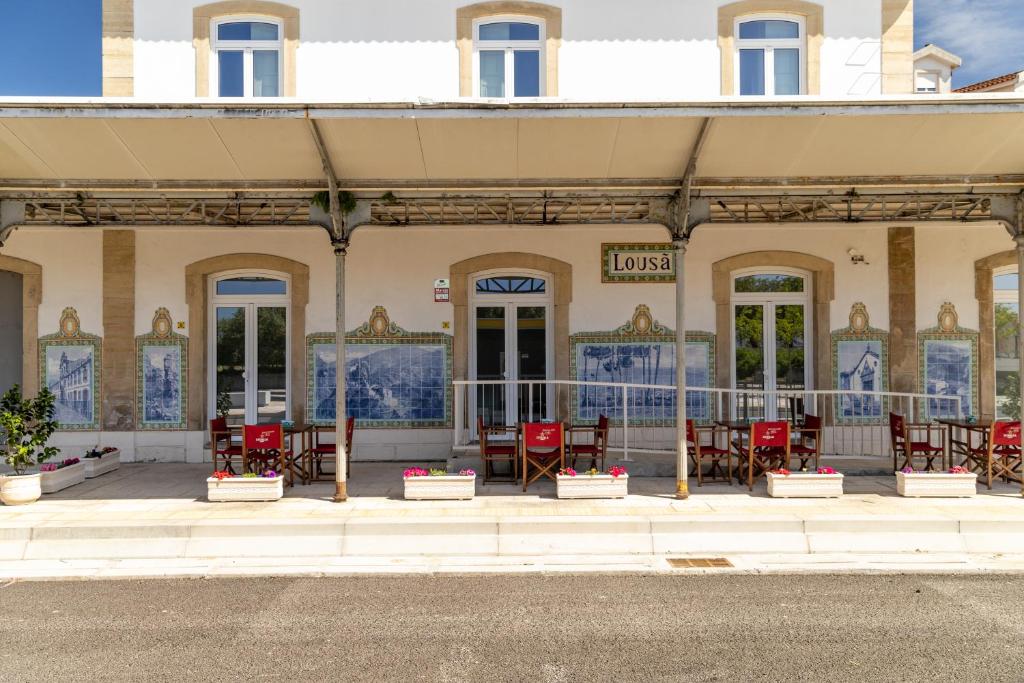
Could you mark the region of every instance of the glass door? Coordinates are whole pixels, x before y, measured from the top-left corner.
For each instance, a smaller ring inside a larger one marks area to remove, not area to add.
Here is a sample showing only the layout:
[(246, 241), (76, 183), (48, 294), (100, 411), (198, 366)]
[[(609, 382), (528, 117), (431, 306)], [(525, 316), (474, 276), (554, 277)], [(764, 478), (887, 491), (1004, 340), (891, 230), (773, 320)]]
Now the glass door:
[(805, 411), (804, 391), (810, 388), (810, 373), (807, 343), (810, 331), (808, 278), (795, 274), (765, 274), (742, 275), (734, 279), (733, 303), (734, 372), (736, 395), (732, 406), (737, 419), (752, 420), (801, 420)]
[(482, 276), (473, 281), (470, 378), (478, 382), (470, 396), (472, 415), (483, 419), (484, 424), (513, 426), (520, 422), (552, 418), (553, 390), (543, 382), (550, 379), (551, 355), (550, 321), (551, 301), (546, 279), (533, 275), (515, 274)]
[(279, 422), (289, 418), (288, 379), (291, 371), (288, 364), (288, 322), (287, 285), (285, 281), (259, 277), (235, 277), (216, 280), (212, 309), (213, 326), (210, 415), (226, 413), (230, 424), (250, 424)]

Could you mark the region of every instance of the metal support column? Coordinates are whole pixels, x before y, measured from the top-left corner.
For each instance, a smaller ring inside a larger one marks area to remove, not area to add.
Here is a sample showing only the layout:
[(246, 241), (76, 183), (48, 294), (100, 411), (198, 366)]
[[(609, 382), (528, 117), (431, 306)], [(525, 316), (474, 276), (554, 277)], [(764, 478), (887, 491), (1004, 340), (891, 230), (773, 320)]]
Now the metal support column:
[(688, 454), (686, 422), (687, 418), (686, 403), (686, 371), (685, 352), (686, 348), (685, 299), (685, 257), (688, 238), (682, 235), (676, 235), (673, 240), (675, 259), (676, 336), (675, 343), (676, 394), (677, 479), (676, 496), (680, 498), (688, 498)]
[(347, 416), (345, 370), (346, 362), (345, 335), (346, 331), (345, 312), (345, 268), (348, 243), (346, 239), (333, 240), (336, 270), (336, 324), (335, 328), (336, 364), (335, 436), (336, 450), (336, 487), (335, 502), (341, 502), (347, 500), (347, 465), (348, 459), (346, 437), (346, 426)]

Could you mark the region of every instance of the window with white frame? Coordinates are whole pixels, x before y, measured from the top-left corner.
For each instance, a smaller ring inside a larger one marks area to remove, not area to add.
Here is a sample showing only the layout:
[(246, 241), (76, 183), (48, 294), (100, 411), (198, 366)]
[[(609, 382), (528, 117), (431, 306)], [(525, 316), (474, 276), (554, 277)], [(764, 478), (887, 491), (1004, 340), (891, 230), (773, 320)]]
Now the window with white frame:
[(915, 76), (916, 88), (917, 93), (931, 94), (939, 92), (940, 74), (933, 71), (918, 71)]
[(1018, 322), (1020, 313), (1018, 303), (1018, 274), (1015, 266), (996, 270), (993, 276), (994, 325), (996, 413), (997, 418), (1020, 418), (1020, 403), (1018, 385)]
[(804, 22), (802, 18), (783, 16), (770, 16), (746, 17), (737, 20), (736, 33), (737, 58), (736, 62), (738, 89), (740, 95), (798, 95), (806, 93), (805, 42)]
[(282, 28), (279, 22), (265, 18), (233, 18), (214, 20), (211, 33), (213, 57), (211, 68), (212, 92), (221, 97), (277, 97), (281, 95), (282, 49)]
[(513, 19), (489, 18), (477, 22), (474, 27), (474, 87), (476, 96), (492, 98), (537, 97), (544, 95), (543, 77), (542, 79), (544, 28), (543, 21), (518, 18)]

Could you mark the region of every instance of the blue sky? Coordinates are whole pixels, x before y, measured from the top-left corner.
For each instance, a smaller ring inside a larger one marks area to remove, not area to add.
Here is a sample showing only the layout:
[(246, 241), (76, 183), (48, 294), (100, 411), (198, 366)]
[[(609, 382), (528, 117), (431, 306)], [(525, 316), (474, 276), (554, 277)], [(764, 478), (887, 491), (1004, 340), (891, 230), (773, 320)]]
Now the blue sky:
[[(100, 0), (0, 0), (0, 15), (5, 19), (0, 31), (0, 95), (99, 95), (101, 91)], [(961, 56), (965, 65), (954, 74), (956, 86), (1024, 69), (1024, 0), (916, 0), (916, 47), (931, 42)], [(39, 26), (46, 26), (46, 42), (39, 42)]]

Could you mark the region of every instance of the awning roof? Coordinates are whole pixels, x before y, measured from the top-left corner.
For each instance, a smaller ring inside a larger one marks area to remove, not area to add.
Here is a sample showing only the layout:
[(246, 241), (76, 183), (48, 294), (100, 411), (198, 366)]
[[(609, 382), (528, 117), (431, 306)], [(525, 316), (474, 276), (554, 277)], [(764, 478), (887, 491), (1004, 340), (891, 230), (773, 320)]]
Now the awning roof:
[(704, 118), (715, 119), (698, 164), (695, 187), (842, 184), (888, 184), (906, 179), (921, 183), (1024, 185), (1024, 97), (958, 95), (856, 101), (796, 100), (725, 100), (697, 103), (592, 103), (538, 102), (514, 105), (467, 102), (436, 104), (371, 104), (305, 103), (277, 100), (231, 104), (208, 102), (179, 104), (102, 100), (19, 100), (0, 102), (0, 190), (103, 189), (249, 189), (289, 191), (324, 186), (323, 171), (306, 119), (317, 120), (337, 174), (346, 187), (362, 190), (479, 187), (664, 187), (679, 181)]

